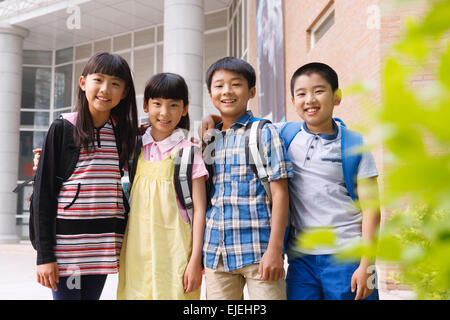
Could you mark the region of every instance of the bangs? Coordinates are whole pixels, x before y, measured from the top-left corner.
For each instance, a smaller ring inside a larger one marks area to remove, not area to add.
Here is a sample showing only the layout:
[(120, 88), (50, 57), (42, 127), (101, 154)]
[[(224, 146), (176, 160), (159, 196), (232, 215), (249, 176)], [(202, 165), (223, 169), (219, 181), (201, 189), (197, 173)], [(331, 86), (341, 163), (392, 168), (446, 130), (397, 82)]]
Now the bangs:
[(116, 54), (111, 54), (104, 52), (99, 52), (94, 55), (87, 63), (83, 71), (82, 75), (86, 76), (90, 74), (99, 73), (117, 77), (123, 79), (126, 83), (127, 86), (129, 86), (131, 79), (131, 75), (129, 71), (128, 63), (120, 56)]
[(254, 69), (249, 63), (242, 59), (231, 57), (226, 57), (221, 59), (220, 59), (211, 65), (208, 69), (206, 73), (206, 82), (208, 90), (210, 92), (212, 79), (215, 72), (221, 70), (225, 70), (233, 72), (242, 75), (247, 81), (249, 89), (255, 87), (256, 83), (256, 74)]
[(187, 85), (183, 78), (176, 74), (166, 73), (162, 73), (154, 76), (148, 81), (145, 89), (144, 96), (145, 101), (152, 99), (158, 98), (178, 100), (183, 100), (185, 106), (188, 104), (188, 90)]

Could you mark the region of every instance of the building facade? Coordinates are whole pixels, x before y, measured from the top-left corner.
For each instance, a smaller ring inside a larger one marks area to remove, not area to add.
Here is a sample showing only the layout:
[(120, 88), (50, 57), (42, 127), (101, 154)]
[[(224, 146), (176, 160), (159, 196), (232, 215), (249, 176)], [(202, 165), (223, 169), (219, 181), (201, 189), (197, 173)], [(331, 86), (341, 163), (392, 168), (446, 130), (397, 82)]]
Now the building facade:
[[(272, 80), (277, 82), (276, 90), (284, 93), (283, 102), (273, 106), (273, 111), (281, 111), (286, 120), (299, 120), (291, 104), (289, 87), (290, 77), (298, 67), (308, 62), (319, 61), (329, 64), (337, 71), (344, 97), (336, 112), (350, 127), (354, 124), (370, 125), (371, 121), (356, 99), (345, 95), (345, 88), (360, 80), (373, 88), (373, 106), (382, 100), (380, 85), (382, 62), (392, 43), (399, 37), (403, 15), (420, 15), (426, 8), (426, 0), (414, 0), (398, 5), (389, 0), (136, 0), (2, 0), (0, 4), (0, 176), (0, 242), (15, 242), (28, 237), (28, 198), (32, 189), (27, 187), (17, 195), (10, 190), (32, 176), (32, 149), (41, 147), (48, 127), (61, 113), (70, 111), (74, 103), (78, 80), (85, 63), (92, 54), (100, 50), (118, 53), (128, 61), (133, 72), (137, 96), (140, 121), (147, 119), (141, 107), (145, 82), (153, 74), (164, 71), (178, 73), (184, 76), (189, 85), (191, 102), (189, 112), (195, 129), (204, 114), (215, 113), (204, 84), (204, 72), (212, 62), (226, 55), (247, 59), (258, 71), (258, 81), (267, 78), (267, 69), (259, 68), (260, 44), (269, 41), (260, 31), (267, 25), (257, 13), (262, 3), (282, 11), (273, 22), (275, 27), (282, 26), (273, 37), (282, 39), (282, 45), (277, 48), (277, 59), (283, 59), (283, 73), (278, 72)], [(382, 186), (383, 149), (380, 145), (374, 152)], [(258, 115), (262, 97), (267, 97), (267, 92), (259, 93), (260, 99), (252, 99), (250, 108)], [(417, 82), (433, 81), (432, 75), (425, 74)]]

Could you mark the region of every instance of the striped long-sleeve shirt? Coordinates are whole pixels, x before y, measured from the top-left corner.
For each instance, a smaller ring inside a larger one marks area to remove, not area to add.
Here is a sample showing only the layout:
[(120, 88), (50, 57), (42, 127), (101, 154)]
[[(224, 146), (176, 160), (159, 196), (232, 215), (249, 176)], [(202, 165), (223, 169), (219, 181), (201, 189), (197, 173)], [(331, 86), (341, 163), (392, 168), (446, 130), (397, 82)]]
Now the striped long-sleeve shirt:
[(75, 274), (103, 274), (114, 273), (118, 271), (119, 257), (125, 223), (124, 209), (118, 153), (112, 124), (110, 120), (101, 128), (96, 130), (96, 144), (88, 150), (82, 148), (74, 172), (63, 184), (58, 197), (58, 204), (56, 220), (56, 244), (54, 251), (61, 276), (69, 276)]

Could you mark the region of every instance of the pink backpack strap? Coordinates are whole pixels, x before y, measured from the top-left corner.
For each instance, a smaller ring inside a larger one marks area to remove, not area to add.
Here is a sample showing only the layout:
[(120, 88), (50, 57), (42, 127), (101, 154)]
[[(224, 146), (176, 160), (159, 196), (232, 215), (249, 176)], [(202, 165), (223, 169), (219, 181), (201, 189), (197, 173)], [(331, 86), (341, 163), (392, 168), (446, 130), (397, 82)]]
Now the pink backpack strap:
[(70, 113), (63, 113), (62, 112), (61, 117), (69, 121), (70, 122), (75, 126), (77, 121), (77, 112), (72, 112)]
[[(75, 127), (77, 120), (77, 112), (72, 112), (70, 113), (63, 113), (62, 112), (61, 117), (67, 120), (73, 124)], [(112, 116), (113, 125), (116, 126), (118, 122), (116, 118), (117, 117)]]

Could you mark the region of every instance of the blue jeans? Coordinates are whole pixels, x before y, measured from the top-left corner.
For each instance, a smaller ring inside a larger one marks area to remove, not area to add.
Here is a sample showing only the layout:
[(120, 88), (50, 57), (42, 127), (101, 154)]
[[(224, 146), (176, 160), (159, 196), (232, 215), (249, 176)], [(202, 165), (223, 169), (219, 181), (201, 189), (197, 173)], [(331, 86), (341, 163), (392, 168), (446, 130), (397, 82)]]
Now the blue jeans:
[(57, 291), (52, 290), (53, 298), (55, 300), (99, 300), (105, 283), (106, 281), (107, 275), (82, 275), (77, 277), (75, 276), (59, 277), (59, 283), (56, 284), (58, 289)]
[[(287, 296), (287, 300), (353, 300), (356, 295), (356, 291), (351, 293), (351, 279), (354, 272), (360, 264), (336, 262), (334, 255), (306, 255), (294, 258), (289, 257), (289, 263), (286, 280)], [(364, 300), (378, 300), (378, 291), (375, 286), (374, 291)]]

